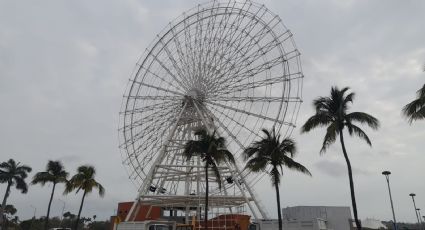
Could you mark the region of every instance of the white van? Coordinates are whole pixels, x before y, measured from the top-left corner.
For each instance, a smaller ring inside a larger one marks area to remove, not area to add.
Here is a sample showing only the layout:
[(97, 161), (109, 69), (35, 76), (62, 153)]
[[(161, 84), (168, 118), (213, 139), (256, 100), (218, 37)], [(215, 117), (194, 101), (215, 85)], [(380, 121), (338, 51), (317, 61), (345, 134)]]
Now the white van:
[(170, 221), (132, 221), (130, 222), (122, 222), (118, 224), (116, 229), (119, 230), (175, 230), (176, 228), (176, 222)]

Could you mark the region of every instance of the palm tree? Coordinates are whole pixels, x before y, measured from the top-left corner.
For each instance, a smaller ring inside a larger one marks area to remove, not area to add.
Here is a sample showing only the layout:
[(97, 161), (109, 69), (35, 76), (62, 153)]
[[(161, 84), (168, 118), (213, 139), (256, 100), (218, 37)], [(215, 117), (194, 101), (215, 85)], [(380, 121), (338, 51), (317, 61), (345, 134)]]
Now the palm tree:
[(82, 209), (86, 195), (92, 192), (95, 187), (98, 191), (100, 196), (103, 197), (105, 193), (104, 187), (94, 179), (96, 172), (93, 166), (84, 165), (78, 167), (77, 172), (68, 182), (65, 189), (64, 194), (67, 194), (76, 189), (77, 194), (81, 189), (83, 192), (83, 194), (79, 210), (75, 224), (75, 230), (78, 230), (78, 226), (80, 219)]
[(270, 176), (272, 184), (275, 188), (278, 212), (279, 230), (282, 230), (282, 223), (280, 199), (279, 187), (284, 167), (304, 173), (311, 176), (311, 173), (301, 164), (293, 160), (293, 158), (296, 154), (296, 144), (291, 138), (284, 138), (282, 141), (280, 135), (276, 133), (274, 129), (270, 132), (263, 128), (262, 131), (265, 135), (262, 139), (251, 144), (244, 152), (244, 157), (248, 161), (245, 167), (253, 172), (262, 172), (267, 171)]
[(424, 119), (425, 119), (425, 83), (420, 90), (417, 91), (417, 98), (405, 106), (404, 106), (403, 110), (403, 114), (407, 117), (410, 124), (415, 120)]
[(354, 124), (355, 123), (365, 124), (375, 130), (379, 128), (379, 122), (375, 117), (363, 112), (354, 112), (348, 113), (349, 103), (353, 103), (353, 101), (355, 94), (352, 92), (346, 95), (346, 92), (350, 89), (346, 87), (340, 90), (335, 86), (331, 88), (331, 93), (330, 97), (319, 97), (314, 100), (313, 104), (317, 113), (308, 119), (302, 128), (302, 133), (308, 132), (313, 129), (319, 127), (327, 126), (327, 130), (320, 153), (324, 153), (331, 144), (335, 142), (338, 135), (339, 135), (340, 140), (344, 157), (347, 165), (349, 178), (352, 204), (355, 221), (358, 229), (361, 229), (361, 224), (358, 219), (354, 188), (351, 165), (348, 156), (345, 146), (343, 134), (344, 127), (348, 130), (349, 135), (356, 135), (367, 142), (368, 145), (372, 146), (370, 139), (361, 128)]
[(59, 161), (53, 161), (49, 160), (47, 165), (46, 167), (46, 171), (35, 173), (37, 174), (33, 177), (32, 184), (36, 184), (40, 183), (43, 187), (46, 183), (50, 182), (54, 184), (53, 185), (48, 206), (44, 229), (47, 230), (48, 228), (49, 217), (51, 205), (53, 198), (55, 190), (56, 185), (59, 183), (65, 183), (67, 182), (68, 172), (66, 172), (61, 162)]
[(221, 189), (221, 178), (220, 173), (217, 166), (222, 163), (226, 161), (234, 165), (235, 161), (233, 156), (226, 148), (225, 139), (221, 136), (216, 137), (216, 130), (211, 134), (204, 128), (198, 130), (194, 133), (198, 138), (198, 140), (189, 140), (185, 145), (183, 154), (188, 161), (193, 157), (197, 156), (201, 158), (205, 163), (205, 178), (206, 184), (205, 201), (204, 228), (208, 230), (208, 197), (209, 189), (208, 180), (209, 178), (208, 173), (208, 169), (211, 168), (215, 175), (215, 177), (220, 189)]
[(7, 183), (7, 187), (0, 210), (0, 230), (3, 223), (3, 219), (4, 209), (6, 206), (7, 199), (10, 194), (11, 187), (15, 185), (17, 189), (23, 193), (27, 193), (28, 187), (25, 180), (32, 168), (26, 165), (22, 165), (18, 162), (17, 164), (13, 159), (10, 159), (6, 162), (2, 162), (0, 165), (0, 183)]

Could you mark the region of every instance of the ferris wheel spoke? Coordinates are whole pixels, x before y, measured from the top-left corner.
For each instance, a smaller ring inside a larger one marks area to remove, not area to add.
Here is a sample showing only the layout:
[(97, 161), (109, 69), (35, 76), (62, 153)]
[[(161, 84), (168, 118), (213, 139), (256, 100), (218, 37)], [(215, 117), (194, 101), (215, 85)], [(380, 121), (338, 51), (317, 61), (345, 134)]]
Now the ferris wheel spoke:
[[(233, 4), (230, 8), (230, 4), (231, 2), (229, 1), (227, 6), (225, 8), (224, 19), (220, 20), (220, 23), (218, 27), (217, 31), (214, 36), (214, 41), (217, 40), (217, 34), (219, 38), (223, 38), (223, 39), (228, 36), (228, 35), (231, 31), (232, 30), (228, 29), (230, 23), (229, 22), (229, 21), (231, 17), (231, 13), (235, 8), (236, 2), (233, 2)], [(214, 43), (213, 49), (216, 51), (213, 53), (212, 60), (214, 60), (217, 54), (221, 50), (222, 44), (223, 43)]]
[(284, 121), (279, 120), (275, 118), (273, 118), (259, 114), (258, 114), (243, 110), (228, 106), (218, 103), (211, 102), (207, 102), (210, 104), (221, 107), (225, 109), (227, 109), (232, 110), (236, 112), (245, 114), (250, 116), (259, 118), (270, 121), (286, 125), (293, 125)]
[[(229, 59), (234, 59), (239, 60), (236, 58), (239, 54), (241, 57), (245, 57), (235, 63), (232, 63), (236, 66), (240, 65), (242, 63), (251, 58), (251, 56), (247, 55), (250, 51), (252, 51), (255, 46), (259, 44), (260, 41), (266, 37), (269, 33), (279, 22), (279, 20), (276, 20), (278, 21), (271, 26), (265, 26), (248, 40), (246, 44), (241, 44), (241, 48), (235, 52), (232, 53), (234, 54), (230, 56)], [(221, 60), (220, 58), (218, 66), (222, 67), (227, 65), (227, 63), (223, 63), (223, 62), (222, 58)], [(274, 20), (277, 18), (275, 16), (269, 23), (269, 24)], [(229, 69), (230, 72), (233, 69)], [(240, 51), (244, 50), (244, 52)]]
[(180, 96), (161, 96), (147, 95), (143, 96), (139, 95), (131, 95), (129, 96), (125, 96), (129, 99), (146, 100), (156, 100), (165, 101), (169, 100), (174, 101), (178, 101), (184, 99)]
[[(245, 17), (245, 15), (239, 13), (233, 21), (227, 28), (227, 31), (225, 35), (222, 34), (221, 37), (226, 40), (231, 41), (235, 35), (233, 27), (234, 28), (239, 28)], [(225, 46), (225, 44), (223, 43), (219, 43), (219, 46), (214, 48), (218, 51), (216, 54), (219, 53), (224, 53), (227, 49), (228, 47), (232, 47), (230, 46)], [(215, 55), (213, 60), (221, 62), (222, 60), (223, 62), (222, 58), (219, 58), (216, 56)], [(239, 8), (242, 9), (247, 5), (248, 1), (245, 1), (242, 7)], [(247, 11), (248, 11), (252, 4), (250, 3)], [(216, 61), (215, 64), (215, 65), (219, 66)], [(232, 10), (229, 14), (229, 17), (232, 12)]]
[(186, 80), (188, 83), (188, 85), (191, 81), (190, 76), (191, 76), (190, 69), (190, 65), (188, 62), (188, 56), (187, 58), (183, 51), (183, 47), (178, 36), (178, 35), (174, 29), (173, 27), (171, 30), (173, 37), (174, 44), (176, 45), (176, 50), (179, 57), (180, 61), (184, 67), (183, 66), (184, 73), (185, 71), (185, 76), (187, 76)]
[(122, 114), (127, 115), (131, 114), (144, 113), (149, 112), (155, 110), (162, 110), (164, 109), (172, 107), (170, 106), (174, 106), (179, 103), (175, 101), (165, 101), (165, 102), (148, 105), (147, 106), (137, 107), (130, 109), (125, 110), (119, 113)]
[(194, 78), (196, 74), (195, 70), (193, 68), (196, 64), (196, 60), (195, 62), (194, 58), (196, 55), (193, 47), (192, 46), (192, 37), (193, 37), (191, 33), (190, 26), (192, 24), (189, 24), (190, 17), (186, 17), (183, 22), (184, 26), (184, 32), (185, 46), (187, 53), (188, 51), (187, 59), (189, 63), (190, 61), (188, 69), (192, 72), (191, 73), (188, 77), (189, 77), (192, 84), (196, 83)]
[[(263, 49), (259, 49), (255, 54), (253, 54), (252, 58), (246, 58), (242, 61), (235, 63), (235, 66), (238, 66), (238, 68), (230, 68), (227, 72), (223, 73), (223, 76), (228, 76), (228, 78), (232, 80), (229, 84), (243, 80), (247, 75), (254, 76), (266, 70), (268, 70), (275, 66), (281, 64), (282, 62), (289, 61), (283, 56), (279, 56), (273, 59), (265, 61), (259, 65), (251, 66), (253, 62), (259, 58), (260, 56), (265, 54), (269, 52), (279, 45), (273, 42), (271, 42), (269, 48)], [(228, 79), (223, 79), (220, 83), (226, 82)], [(293, 58), (292, 56), (288, 58)], [(247, 56), (250, 57), (252, 56)], [(224, 84), (219, 84), (222, 85)]]
[[(203, 59), (202, 62), (203, 63), (202, 68), (202, 72), (206, 74), (204, 75), (209, 75), (210, 70), (207, 67), (211, 53), (213, 49), (213, 45), (215, 45), (215, 42), (210, 39), (217, 35), (217, 30), (216, 32), (215, 29), (216, 22), (218, 17), (210, 17), (209, 16), (205, 35), (203, 38), (205, 42), (206, 51)], [(214, 14), (213, 9), (218, 10), (215, 8), (213, 6), (209, 12), (210, 15)], [(215, 4), (215, 3), (216, 2), (212, 3)]]
[(187, 75), (180, 67), (178, 63), (174, 58), (174, 57), (173, 53), (169, 50), (168, 45), (169, 41), (166, 43), (165, 44), (162, 40), (162, 38), (160, 38), (159, 41), (162, 45), (163, 46), (169, 60), (172, 64), (173, 67), (176, 72), (176, 75), (179, 76), (179, 77), (182, 82), (186, 82), (186, 85), (188, 80), (184, 77)]
[(145, 86), (151, 88), (161, 91), (174, 94), (174, 95), (178, 95), (184, 97), (184, 94), (183, 93), (172, 90), (167, 89), (157, 86), (156, 86), (142, 82), (136, 81), (132, 81), (135, 83), (139, 85)]
[(183, 84), (180, 79), (179, 80), (175, 73), (172, 73), (169, 68), (165, 66), (165, 65), (157, 56), (157, 55), (152, 54), (152, 56), (157, 63), (173, 78), (176, 83), (178, 83), (179, 86), (187, 90), (188, 90), (187, 85)]
[[(219, 110), (213, 107), (210, 108), (212, 109), (216, 112), (223, 115), (224, 116), (240, 127), (244, 128), (245, 130), (254, 135), (258, 137), (260, 136), (257, 133), (253, 132), (251, 128), (246, 127), (246, 125), (241, 123), (235, 119), (226, 114)], [(212, 114), (214, 113), (211, 113), (211, 110), (207, 110)]]
[[(171, 82), (166, 80), (166, 79), (159, 75), (142, 66), (141, 65), (138, 72), (141, 72), (139, 71), (143, 70), (150, 74), (159, 79), (163, 82), (170, 86), (172, 86), (176, 91), (180, 91), (182, 89), (177, 87)], [(135, 82), (139, 83), (141, 81), (136, 81), (136, 79), (134, 79), (130, 81)]]
[(252, 97), (248, 96), (242, 97), (231, 96), (229, 97), (219, 97), (209, 98), (207, 102), (218, 101), (222, 101), (227, 102), (225, 101), (248, 102), (266, 102), (273, 103), (271, 102), (279, 103), (283, 101), (284, 102), (300, 102), (302, 98), (298, 97), (275, 97), (271, 96), (267, 97)]
[(217, 94), (212, 94), (211, 97), (214, 97), (220, 95), (232, 94), (236, 92), (242, 92), (244, 91), (253, 89), (272, 85), (282, 83), (293, 81), (293, 80), (303, 78), (303, 76), (301, 72), (296, 72), (298, 73), (292, 73), (287, 75), (283, 75), (254, 82), (242, 83), (241, 84), (241, 80), (238, 81), (228, 85), (224, 90), (224, 88), (216, 93)]
[[(261, 73), (274, 67), (290, 60), (294, 58), (296, 58), (300, 55), (299, 50), (295, 49), (289, 52), (288, 52), (283, 56), (279, 56), (273, 59), (267, 61), (259, 65), (251, 66), (250, 65), (257, 59), (253, 59), (247, 60), (246, 64), (240, 63), (239, 67), (235, 72), (234, 74), (230, 73), (229, 74), (234, 81), (242, 80), (246, 75), (256, 75)], [(260, 54), (256, 54), (259, 56), (260, 58)]]
[(204, 55), (203, 44), (203, 34), (204, 32), (202, 28), (203, 28), (203, 24), (204, 20), (201, 20), (202, 17), (205, 12), (204, 10), (200, 11), (200, 5), (198, 5), (198, 14), (196, 14), (197, 20), (197, 22), (195, 28), (195, 47), (197, 56), (198, 56), (196, 60), (197, 60), (196, 66), (197, 68), (197, 76), (200, 76), (202, 73), (202, 56)]

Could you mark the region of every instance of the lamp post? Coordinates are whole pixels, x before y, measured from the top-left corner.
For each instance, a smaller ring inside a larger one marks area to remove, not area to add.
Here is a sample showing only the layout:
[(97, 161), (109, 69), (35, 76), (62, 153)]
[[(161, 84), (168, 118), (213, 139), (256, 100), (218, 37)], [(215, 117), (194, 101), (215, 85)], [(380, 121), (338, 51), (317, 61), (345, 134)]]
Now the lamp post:
[(414, 203), (414, 208), (417, 219), (419, 225), (420, 227), (420, 223), (418, 214), (414, 198), (416, 195), (417, 194), (411, 193), (408, 195), (412, 197), (413, 205)]
[(418, 208), (416, 209), (419, 217), (420, 222), (420, 228), (423, 229), (423, 225), (422, 227), (423, 224), (422, 219), (420, 217), (421, 217), (420, 208)]
[(393, 217), (393, 221), (394, 229), (397, 230), (398, 230), (397, 225), (394, 209), (392, 198), (392, 196), (389, 183), (389, 175), (392, 173), (389, 171), (383, 171), (382, 173), (385, 177), (387, 182), (389, 194), (391, 206)]

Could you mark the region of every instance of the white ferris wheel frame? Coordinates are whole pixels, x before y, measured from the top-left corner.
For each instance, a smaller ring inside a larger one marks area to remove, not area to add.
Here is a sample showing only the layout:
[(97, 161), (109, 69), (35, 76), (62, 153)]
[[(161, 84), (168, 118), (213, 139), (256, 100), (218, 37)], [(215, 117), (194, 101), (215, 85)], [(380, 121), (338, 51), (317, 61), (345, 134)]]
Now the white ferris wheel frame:
[[(179, 159), (183, 142), (193, 138), (191, 131), (197, 126), (202, 126), (226, 136), (237, 153), (240, 162), (242, 152), (249, 142), (259, 138), (260, 125), (268, 125), (289, 136), (295, 126), (300, 104), (302, 100), (302, 82), (303, 76), (300, 61), (300, 53), (296, 47), (291, 33), (283, 24), (278, 15), (274, 14), (263, 5), (248, 1), (241, 2), (230, 0), (226, 2), (214, 1), (200, 5), (184, 13), (173, 21), (157, 37), (138, 62), (134, 74), (124, 98), (121, 115), (123, 119), (119, 129), (121, 142), (120, 147), (123, 151), (123, 164), (129, 165), (129, 178), (142, 181), (137, 198), (125, 220), (130, 220), (138, 210), (139, 201), (160, 205), (163, 201), (177, 205), (186, 204), (186, 217), (190, 206), (199, 201), (202, 181), (200, 162), (184, 163)], [(238, 164), (233, 166), (227, 163), (225, 167), (219, 168), (223, 173), (238, 181), (235, 185), (239, 190), (238, 194), (228, 195), (229, 186), (224, 186), (223, 192), (213, 188), (211, 199), (216, 201), (215, 205), (230, 208), (239, 205), (247, 204), (255, 219), (268, 219), (268, 214), (251, 187), (259, 180), (246, 170), (241, 170)], [(166, 183), (173, 180), (185, 181), (173, 193), (160, 194)], [(197, 196), (191, 196), (189, 189), (193, 179), (197, 180), (196, 188)], [(154, 195), (149, 195), (152, 184), (159, 188)], [(249, 134), (244, 143), (238, 136), (244, 136), (242, 130)], [(250, 123), (254, 123), (254, 128), (250, 127)], [(257, 96), (260, 91), (264, 96)]]

